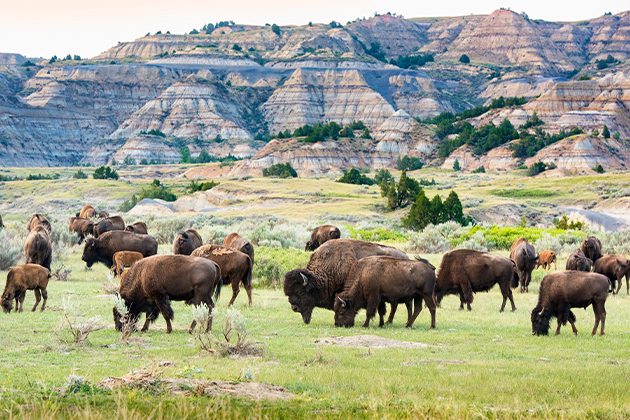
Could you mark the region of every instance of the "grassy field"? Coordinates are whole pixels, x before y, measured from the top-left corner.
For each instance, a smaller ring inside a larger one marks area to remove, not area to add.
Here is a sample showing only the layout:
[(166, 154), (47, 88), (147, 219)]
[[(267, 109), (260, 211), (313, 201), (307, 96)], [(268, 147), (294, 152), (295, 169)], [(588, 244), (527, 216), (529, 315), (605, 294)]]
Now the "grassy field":
[[(112, 298), (102, 290), (107, 275), (103, 265), (86, 272), (81, 262), (77, 246), (64, 262), (73, 270), (69, 282), (51, 281), (47, 311), (2, 314), (0, 325), (0, 417), (37, 418), (55, 416), (86, 418), (123, 417), (129, 418), (164, 417), (330, 417), (543, 417), (629, 417), (630, 399), (627, 390), (630, 362), (628, 358), (630, 297), (623, 295), (608, 298), (606, 337), (590, 337), (594, 317), (591, 309), (575, 311), (579, 333), (575, 338), (567, 327), (559, 337), (532, 337), (528, 312), (534, 307), (542, 271), (536, 271), (530, 294), (515, 294), (517, 312), (498, 313), (501, 298), (497, 289), (476, 295), (472, 312), (459, 311), (457, 297), (446, 297), (437, 314), (437, 330), (428, 330), (429, 315), (425, 308), (412, 330), (404, 329), (404, 311), (399, 311), (392, 327), (340, 329), (334, 327), (332, 312), (316, 309), (311, 325), (304, 325), (299, 315), (292, 312), (281, 290), (255, 289), (253, 308), (246, 307), (244, 296), (239, 296), (236, 306), (246, 318), (249, 335), (265, 349), (262, 357), (223, 357), (205, 352), (186, 330), (192, 318), (191, 308), (175, 302), (175, 331), (169, 336), (161, 319), (145, 334), (134, 334), (128, 343), (122, 342), (111, 321)], [(250, 380), (281, 386), (296, 396), (288, 401), (254, 401), (242, 398), (185, 396), (135, 389), (107, 391), (87, 385), (75, 393), (59, 392), (71, 374), (80, 376), (93, 385), (108, 377), (125, 375), (136, 368), (159, 372), (163, 378), (203, 378), (215, 380), (239, 381), (247, 371)], [(91, 334), (86, 344), (74, 345), (63, 319), (62, 301), (70, 299), (85, 317), (99, 316), (106, 327)], [(320, 338), (369, 334), (397, 340), (427, 343), (427, 349), (344, 347), (314, 343)], [(230, 291), (225, 289), (218, 305), (212, 336), (220, 338)], [(434, 264), (439, 263), (440, 255), (428, 256)], [(34, 303), (30, 291), (24, 307)], [(159, 367), (166, 361), (173, 362), (169, 366)]]

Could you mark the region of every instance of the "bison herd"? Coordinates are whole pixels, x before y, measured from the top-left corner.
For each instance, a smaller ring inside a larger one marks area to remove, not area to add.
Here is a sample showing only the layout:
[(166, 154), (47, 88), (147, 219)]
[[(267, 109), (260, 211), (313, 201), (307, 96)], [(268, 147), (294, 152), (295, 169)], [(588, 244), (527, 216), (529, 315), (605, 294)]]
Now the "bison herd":
[[(430, 328), (436, 328), (436, 310), (446, 295), (458, 295), (461, 309), (472, 310), (474, 294), (499, 286), (502, 296), (501, 313), (509, 299), (512, 311), (516, 310), (512, 289), (518, 287), (521, 293), (527, 293), (533, 270), (539, 267), (549, 271), (556, 263), (557, 256), (551, 249), (538, 252), (525, 238), (519, 238), (511, 245), (509, 258), (468, 249), (454, 250), (445, 254), (438, 270), (426, 260), (418, 257), (411, 259), (405, 252), (389, 246), (358, 240), (341, 238), (340, 228), (325, 224), (314, 229), (304, 249), (313, 252), (306, 267), (285, 273), (283, 288), (293, 311), (299, 313), (306, 324), (310, 323), (314, 308), (319, 307), (334, 311), (334, 325), (342, 327), (353, 327), (358, 310), (366, 309), (365, 328), (378, 312), (380, 326), (392, 322), (399, 303), (407, 308), (407, 327), (411, 328), (425, 303), (431, 316)], [(180, 301), (212, 311), (223, 285), (231, 285), (233, 293), (228, 305), (234, 304), (242, 285), (247, 294), (248, 304), (252, 305), (252, 278), (254, 263), (254, 246), (236, 232), (227, 236), (222, 245), (206, 244), (197, 230), (191, 228), (177, 233), (173, 242), (172, 255), (158, 255), (158, 242), (149, 233), (146, 223), (139, 221), (127, 226), (121, 216), (112, 216), (87, 204), (68, 221), (68, 230), (77, 235), (79, 244), (84, 243), (82, 258), (88, 268), (99, 262), (108, 267), (120, 280), (119, 296), (128, 310), (123, 315), (116, 306), (113, 310), (115, 326), (120, 331), (125, 321), (132, 320), (134, 326), (140, 315), (145, 314), (144, 331), (162, 314), (170, 334), (174, 315), (170, 301)], [(618, 293), (624, 277), (630, 295), (630, 264), (624, 256), (602, 255), (602, 244), (597, 238), (590, 236), (568, 257), (566, 271), (547, 274), (540, 284), (538, 303), (531, 313), (532, 334), (547, 335), (552, 316), (558, 319), (557, 335), (568, 321), (576, 334), (575, 318), (571, 308), (592, 306), (595, 316), (594, 335), (601, 324), (600, 334), (604, 334), (606, 314), (605, 303), (609, 292)], [(45, 309), (52, 256), (51, 225), (44, 215), (34, 214), (27, 224), (28, 234), (24, 243), (25, 264), (10, 269), (0, 303), (5, 312), (11, 312), (15, 300), (16, 311), (21, 311), (26, 291), (33, 290), (36, 298), (34, 312), (43, 296), (41, 311)], [(390, 305), (389, 317), (385, 322), (386, 304)], [(212, 328), (210, 312), (206, 329)], [(194, 320), (188, 331), (196, 327)]]

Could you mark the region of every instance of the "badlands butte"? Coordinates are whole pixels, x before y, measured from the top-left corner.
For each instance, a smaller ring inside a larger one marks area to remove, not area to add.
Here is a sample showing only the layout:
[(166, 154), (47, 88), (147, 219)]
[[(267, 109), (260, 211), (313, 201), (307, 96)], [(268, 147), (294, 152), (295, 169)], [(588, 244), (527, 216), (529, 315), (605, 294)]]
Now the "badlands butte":
[[(540, 161), (574, 172), (590, 172), (597, 164), (609, 170), (627, 170), (630, 154), (630, 12), (605, 15), (581, 22), (550, 22), (531, 19), (524, 14), (502, 9), (487, 15), (417, 19), (385, 14), (342, 24), (309, 23), (301, 26), (254, 26), (229, 23), (192, 30), (189, 34), (156, 33), (128, 42), (122, 42), (95, 57), (76, 60), (29, 59), (18, 54), (0, 54), (0, 166), (62, 166), (124, 162), (179, 162), (182, 147), (188, 147), (193, 157), (204, 151), (215, 157), (235, 156), (242, 159), (232, 165), (216, 166), (212, 174), (261, 174), (262, 169), (276, 163), (290, 162), (300, 175), (316, 175), (353, 167), (369, 168), (393, 167), (401, 156), (417, 156), (430, 165), (452, 168), (456, 159), (467, 172), (483, 166), (486, 171), (508, 170)], [(440, 143), (456, 138), (457, 133), (441, 137), (429, 119), (443, 112), (457, 113), (502, 97), (524, 97), (518, 104), (495, 108), (466, 120), (476, 128), (509, 120), (515, 129), (539, 118), (534, 128), (550, 135), (578, 128), (582, 131), (522, 157), (513, 152), (514, 140), (480, 152), (466, 143), (440, 154)], [(312, 124), (334, 122), (346, 126), (355, 121), (367, 126), (371, 138), (362, 138), (359, 130), (354, 137), (309, 143), (289, 135), (275, 138), (278, 133)], [(199, 167), (197, 176), (207, 176), (206, 169)], [(424, 64), (417, 57), (434, 59)]]

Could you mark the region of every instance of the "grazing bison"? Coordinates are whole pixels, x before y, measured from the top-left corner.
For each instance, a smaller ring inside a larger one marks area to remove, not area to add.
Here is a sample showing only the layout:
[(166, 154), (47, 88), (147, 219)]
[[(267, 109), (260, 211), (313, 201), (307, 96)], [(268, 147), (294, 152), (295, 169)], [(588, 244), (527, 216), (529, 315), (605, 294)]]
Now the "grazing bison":
[(299, 312), (302, 316), (304, 323), (310, 323), (313, 309), (319, 307), (334, 310), (335, 294), (343, 291), (353, 272), (355, 263), (362, 258), (375, 255), (383, 255), (403, 259), (409, 259), (405, 253), (394, 248), (374, 243), (350, 239), (339, 239), (332, 241), (328, 241), (317, 249), (311, 256), (306, 268), (293, 270), (285, 274), (284, 283), (284, 291), (294, 312)]
[(76, 233), (79, 238), (78, 244), (82, 243), (84, 239), (90, 235), (93, 235), (94, 224), (91, 220), (83, 218), (77, 217), (70, 217), (68, 224), (68, 228), (69, 232)]
[(585, 255), (581, 249), (576, 249), (568, 258), (566, 264), (566, 270), (589, 272), (592, 270), (593, 261), (587, 257)]
[(92, 205), (88, 204), (87, 204), (83, 206), (84, 207), (80, 210), (81, 211), (75, 215), (78, 217), (88, 219), (95, 218), (97, 214), (96, 210), (95, 209)]
[(317, 227), (312, 231), (311, 238), (306, 244), (305, 251), (314, 251), (320, 246), (327, 241), (333, 239), (339, 239), (341, 235), (340, 229), (335, 226), (331, 225), (323, 225), (318, 227)]
[(52, 259), (52, 247), (49, 234), (44, 225), (39, 225), (29, 232), (24, 244), (23, 253), (27, 264), (38, 264), (50, 271)]
[(114, 275), (120, 277), (122, 274), (125, 268), (130, 268), (135, 263), (140, 260), (144, 258), (144, 256), (142, 253), (135, 251), (118, 251), (113, 254), (113, 260), (114, 264), (112, 268)]
[[(435, 328), (435, 317), (436, 305), (434, 300), (435, 274), (435, 267), (425, 260), (416, 261), (385, 256), (372, 256), (363, 258), (356, 262), (354, 270), (346, 284), (346, 290), (338, 294), (334, 303), (335, 319), (335, 326), (352, 327), (358, 310), (362, 308), (366, 308), (366, 320), (362, 327), (369, 327), (369, 323), (379, 309), (379, 327), (384, 326), (385, 302), (394, 303), (406, 303), (408, 310), (408, 318), (406, 327), (411, 328), (422, 308), (423, 299), (431, 314), (431, 328)], [(414, 305), (413, 315), (410, 308), (412, 300)]]
[(48, 295), (46, 289), (51, 275), (49, 270), (39, 265), (33, 264), (26, 264), (17, 266), (11, 268), (7, 275), (7, 279), (4, 291), (1, 298), (0, 304), (6, 314), (12, 310), (13, 299), (16, 304), (16, 312), (23, 312), (23, 304), (27, 290), (33, 290), (35, 295), (36, 302), (31, 311), (35, 311), (40, 301), (43, 296), (43, 303), (40, 311), (45, 310)]
[[(623, 277), (626, 276), (627, 294), (630, 294), (630, 285), (629, 281), (630, 273), (630, 261), (621, 256), (609, 255), (604, 255), (594, 263), (593, 272), (605, 275), (609, 280), (613, 294), (617, 294), (621, 289)], [(615, 289), (615, 284), (618, 283), (616, 290)]]
[(583, 241), (581, 245), (581, 249), (585, 256), (589, 259), (594, 263), (600, 258), (602, 257), (602, 248), (601, 241), (597, 237), (593, 236), (589, 236)]
[(551, 317), (556, 317), (558, 322), (556, 331), (556, 335), (560, 334), (561, 325), (566, 325), (567, 320), (571, 325), (573, 333), (577, 335), (575, 324), (576, 318), (570, 308), (585, 308), (592, 304), (595, 317), (595, 323), (591, 334), (596, 335), (598, 325), (601, 321), (600, 335), (604, 335), (605, 322), (606, 316), (605, 304), (608, 294), (608, 280), (605, 276), (595, 273), (587, 273), (576, 271), (566, 271), (546, 275), (543, 279), (540, 286), (538, 303), (531, 313), (532, 331), (533, 335), (548, 335)]
[(546, 270), (551, 270), (551, 264), (554, 263), (554, 270), (558, 270), (557, 269), (556, 261), (557, 263), (557, 257), (554, 251), (550, 250), (544, 250), (539, 253), (536, 268), (541, 267)]
[(126, 226), (125, 230), (128, 231), (139, 234), (148, 234), (148, 231), (146, 223), (142, 222), (136, 222), (134, 223)]
[(190, 228), (185, 231), (179, 232), (176, 236), (173, 243), (173, 253), (177, 255), (190, 255), (196, 249), (203, 245), (203, 241), (200, 235), (197, 230)]
[(41, 225), (49, 234), (52, 233), (52, 228), (50, 223), (46, 217), (40, 214), (34, 214), (29, 221), (27, 225), (27, 229), (29, 233), (30, 232), (38, 226)]
[(120, 230), (106, 232), (97, 238), (88, 238), (85, 242), (82, 260), (86, 263), (87, 267), (91, 267), (94, 263), (101, 262), (111, 269), (113, 265), (113, 255), (119, 251), (135, 251), (139, 252), (146, 257), (156, 255), (158, 246), (157, 241), (149, 235), (141, 235)]
[(464, 303), (468, 304), (467, 308), (470, 312), (473, 299), (473, 293), (490, 290), (495, 284), (499, 284), (503, 299), (500, 311), (503, 312), (508, 298), (510, 300), (512, 311), (516, 310), (510, 285), (518, 281), (518, 276), (515, 265), (510, 259), (503, 257), (468, 249), (461, 249), (446, 253), (443, 257), (437, 278), (435, 288), (436, 302), (440, 304), (443, 296), (450, 294), (458, 294), (460, 298), (460, 310), (464, 309)]
[(531, 275), (536, 265), (536, 262), (538, 258), (534, 247), (524, 238), (520, 238), (514, 241), (510, 249), (510, 259), (515, 262), (520, 286), (520, 293), (528, 292), (528, 286), (531, 280)]
[(121, 216), (112, 216), (99, 220), (93, 229), (94, 233), (94, 237), (98, 237), (106, 232), (111, 231), (118, 231), (116, 230), (125, 231), (125, 223)]
[(228, 235), (224, 240), (223, 246), (236, 249), (244, 253), (249, 256), (253, 265), (254, 261), (254, 248), (252, 244), (246, 239), (241, 236), (237, 233), (233, 232)]
[[(167, 334), (172, 331), (171, 321), (174, 316), (170, 301), (184, 301), (188, 305), (195, 305), (206, 304), (211, 314), (214, 304), (212, 297), (214, 293), (215, 302), (219, 297), (222, 283), (220, 279), (220, 270), (217, 264), (205, 258), (180, 255), (156, 255), (139, 261), (126, 271), (120, 289), (120, 296), (124, 301), (129, 313), (130, 319), (136, 320), (142, 312), (146, 314), (146, 321), (141, 331), (146, 331), (150, 323), (156, 320), (160, 312), (163, 316), (167, 325)], [(113, 311), (116, 330), (122, 330), (122, 316), (114, 306)], [(188, 332), (193, 332), (197, 322), (193, 320)], [(212, 325), (212, 319), (208, 313), (209, 319), (206, 330), (210, 330)]]
[(252, 273), (253, 265), (249, 256), (235, 249), (216, 245), (203, 245), (192, 252), (191, 256), (203, 257), (215, 262), (220, 268), (223, 285), (231, 284), (233, 293), (230, 301), (229, 306), (233, 304), (240, 290), (240, 284), (242, 283), (247, 293), (249, 305), (252, 306)]

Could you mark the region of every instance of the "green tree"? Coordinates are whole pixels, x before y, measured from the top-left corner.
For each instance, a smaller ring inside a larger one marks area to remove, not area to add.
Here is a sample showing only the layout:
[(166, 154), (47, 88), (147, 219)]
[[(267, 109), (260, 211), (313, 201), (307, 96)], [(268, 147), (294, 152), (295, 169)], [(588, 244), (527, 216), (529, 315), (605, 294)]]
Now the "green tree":
[(232, 48), (233, 50), (238, 52), (242, 51), (242, 49), (239, 44), (235, 44), (237, 43), (233, 44)]
[(118, 174), (115, 170), (108, 166), (101, 166), (96, 169), (93, 174), (93, 178), (96, 179), (111, 179), (116, 180), (120, 179)]
[(412, 171), (415, 170), (420, 169), (424, 166), (424, 162), (420, 158), (416, 157), (411, 157), (406, 155), (403, 157), (398, 159), (396, 167), (400, 170), (408, 170)]
[(431, 203), (422, 189), (418, 194), (409, 212), (402, 220), (403, 225), (408, 228), (414, 230), (421, 230), (431, 223), (431, 218), (432, 208)]
[(354, 168), (344, 172), (341, 178), (337, 180), (337, 182), (350, 184), (363, 185), (372, 185), (376, 182), (374, 180), (361, 173), (358, 169)]
[(437, 193), (430, 202), (431, 210), (429, 215), (431, 223), (435, 225), (436, 224), (444, 223), (448, 220), (445, 215), (444, 206), (441, 198)]
[(271, 28), (272, 32), (278, 36), (282, 35), (281, 34), (281, 28), (275, 23), (271, 25)]
[(379, 185), (395, 180), (391, 174), (388, 170), (384, 169), (380, 169), (376, 171), (374, 178), (375, 182)]
[(292, 166), (288, 163), (284, 164), (281, 163), (272, 165), (268, 168), (263, 169), (263, 177), (289, 178), (293, 178), (297, 177), (297, 173)]
[(599, 164), (592, 169), (597, 173), (601, 174), (605, 172), (605, 171), (601, 164)]
[(603, 137), (607, 139), (611, 137), (610, 131), (609, 130), (607, 126), (604, 126), (602, 133)]
[(74, 179), (87, 179), (88, 177), (88, 175), (86, 173), (79, 169), (73, 176)]
[(463, 207), (459, 198), (455, 191), (451, 191), (447, 198), (443, 204), (444, 213), (446, 220), (451, 220), (461, 224), (466, 224), (467, 221), (464, 215), (463, 211)]
[(191, 163), (192, 159), (190, 151), (187, 146), (182, 146), (180, 149), (180, 163)]
[(460, 164), (458, 159), (455, 159), (453, 166), (453, 170), (457, 172), (461, 170)]
[(459, 59), (460, 62), (464, 64), (468, 64), (470, 63), (470, 59), (468, 55), (464, 54), (462, 54)]

